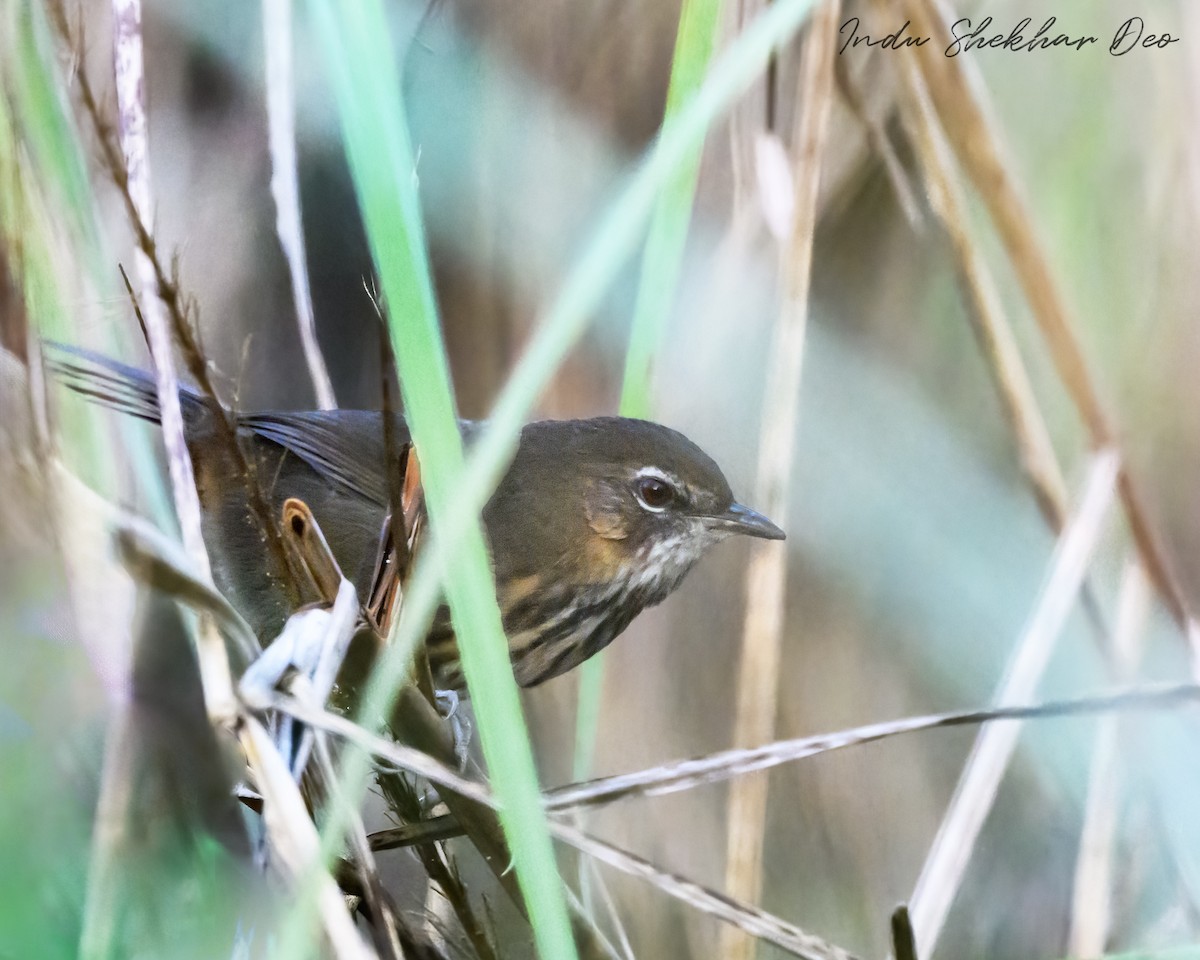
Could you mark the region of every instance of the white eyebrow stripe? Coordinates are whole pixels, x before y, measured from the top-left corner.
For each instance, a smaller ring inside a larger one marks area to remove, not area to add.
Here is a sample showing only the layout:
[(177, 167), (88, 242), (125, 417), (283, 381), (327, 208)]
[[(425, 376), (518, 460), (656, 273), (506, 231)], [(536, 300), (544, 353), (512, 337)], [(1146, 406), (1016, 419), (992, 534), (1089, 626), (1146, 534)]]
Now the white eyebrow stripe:
[(653, 466), (646, 466), (637, 471), (634, 475), (637, 479), (645, 477), (650, 477), (664, 481), (669, 483), (679, 491), (686, 491), (687, 487), (678, 477), (660, 468)]

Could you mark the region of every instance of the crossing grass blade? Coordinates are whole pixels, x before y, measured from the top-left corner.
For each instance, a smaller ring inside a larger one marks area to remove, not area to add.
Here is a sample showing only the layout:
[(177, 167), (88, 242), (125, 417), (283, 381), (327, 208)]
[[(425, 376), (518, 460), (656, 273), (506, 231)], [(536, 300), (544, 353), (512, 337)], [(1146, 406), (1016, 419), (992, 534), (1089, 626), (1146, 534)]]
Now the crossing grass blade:
[[(463, 512), (456, 496), (464, 473), (464, 456), (448, 364), (439, 324), (421, 214), (417, 172), (384, 12), (377, 0), (339, 6), (320, 0), (312, 5), (325, 48), (340, 111), (344, 143), (384, 297), (406, 414), (421, 461), (423, 484), (433, 529), (448, 529), (452, 517)], [(454, 573), (442, 583), (451, 610), (489, 772), (502, 806), (501, 815), (540, 956), (570, 959), (576, 955), (562, 886), (541, 801), (533, 755), (508, 654), (482, 527), (476, 509), (455, 551)]]
[[(667, 322), (679, 278), (696, 189), (703, 143), (697, 143), (659, 194), (641, 263), (640, 278), (625, 366), (620, 405), (620, 415), (642, 419), (650, 418), (653, 361)], [(663, 120), (671, 119), (701, 84), (711, 59), (722, 10), (721, 0), (685, 0), (681, 13)], [(574, 772), (575, 779), (583, 779), (590, 773), (598, 724), (605, 656), (601, 652), (581, 667), (577, 712)]]

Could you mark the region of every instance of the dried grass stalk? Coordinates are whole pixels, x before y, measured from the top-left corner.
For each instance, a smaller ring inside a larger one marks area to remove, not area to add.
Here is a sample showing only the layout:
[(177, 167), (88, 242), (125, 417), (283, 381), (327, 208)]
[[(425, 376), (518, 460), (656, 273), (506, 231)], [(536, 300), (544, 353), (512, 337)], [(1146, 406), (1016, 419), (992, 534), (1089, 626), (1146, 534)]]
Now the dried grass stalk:
[[(299, 572), (294, 569), (284, 548), (278, 524), (259, 486), (255, 469), (237, 440), (236, 423), (219, 399), (198, 336), (189, 319), (189, 307), (175, 275), (168, 270), (159, 252), (159, 245), (135, 197), (134, 187), (120, 135), (112, 131), (85, 70), (78, 69), (73, 78), (80, 102), (97, 138), (103, 167), (120, 194), (139, 255), (152, 267), (153, 281), (150, 285), (160, 300), (189, 374), (214, 413), (217, 436), (246, 491), (248, 509), (263, 535), (267, 549), (281, 585), (294, 603), (299, 603)], [(52, 26), (77, 65), (84, 60), (82, 42), (73, 31), (62, 0), (46, 0)], [(145, 330), (146, 326), (135, 296), (135, 311)], [(151, 353), (157, 350), (151, 340)]]
[[(634, 772), (602, 777), (549, 790), (544, 796), (548, 811), (559, 815), (586, 806), (601, 806), (633, 798), (662, 796), (720, 782), (833, 751), (913, 733), (951, 727), (975, 726), (999, 720), (1018, 720), (1089, 716), (1117, 711), (1178, 708), (1200, 702), (1200, 685), (1189, 683), (1177, 684), (1151, 684), (1120, 688), (1101, 694), (1020, 706), (999, 707), (904, 718), (829, 733), (769, 743), (755, 748), (722, 751), (697, 758), (672, 762)], [(453, 816), (446, 815), (372, 834), (373, 849), (386, 849), (451, 838), (464, 832)]]
[[(1076, 865), (1067, 955), (1086, 959), (1104, 954), (1110, 928), (1114, 845), (1121, 793), (1121, 767), (1118, 749), (1120, 724), (1119, 714), (1101, 717), (1096, 731), (1083, 824)], [(1133, 558), (1126, 563), (1120, 591), (1113, 651), (1117, 674), (1123, 680), (1133, 679), (1138, 669), (1150, 599), (1149, 585), (1139, 562)]]
[(319, 837), (289, 770), (261, 723), (253, 717), (244, 716), (239, 723), (239, 739), (263, 798), (263, 818), (274, 850), (280, 854), (293, 883), (308, 878), (317, 885), (317, 906), (322, 923), (339, 960), (373, 960), (374, 954), (361, 938), (345, 906), (336, 883), (322, 865)]
[[(158, 286), (155, 265), (144, 249), (135, 250), (135, 267), (145, 292), (140, 300), (155, 369), (155, 378), (172, 490), (185, 548), (200, 577), (211, 580), (211, 568), (203, 539), (200, 507), (190, 455), (187, 449), (172, 348), (172, 339), (163, 302), (157, 293)], [(139, 219), (146, 224), (154, 222), (145, 108), (142, 98), (144, 82), (140, 0), (113, 0), (114, 32), (114, 58), (118, 112), (118, 134), (126, 172), (129, 196)], [(198, 632), (198, 655), (207, 708), (214, 719), (229, 719), (236, 712), (232, 681), (225, 647), (211, 618), (202, 617)]]
[[(928, 854), (909, 904), (920, 956), (931, 956), (972, 854), (977, 837), (990, 810), (1015, 749), (1021, 726), (1015, 723), (991, 725), (981, 732), (970, 754), (949, 807)], [(1115, 492), (1121, 462), (1114, 449), (1100, 452), (1092, 462), (1077, 513), (1067, 524), (1050, 565), (1049, 573), (1033, 613), (1015, 649), (995, 700), (1002, 705), (1030, 703), (1049, 658), (1074, 604), (1107, 519)]]
[[(790, 236), (783, 256), (784, 297), (773, 341), (760, 439), (756, 500), (780, 523), (786, 523), (787, 480), (793, 459), (804, 347), (820, 173), (833, 95), (839, 0), (827, 0), (815, 11), (803, 42), (798, 129), (795, 142), (794, 205)], [(733, 738), (735, 745), (749, 745), (769, 740), (773, 736), (778, 694), (778, 673), (785, 601), (787, 554), (782, 541), (757, 544), (747, 571), (747, 593)], [(759, 900), (768, 787), (766, 777), (747, 777), (736, 782), (729, 793), (726, 886), (731, 896), (753, 902)], [(720, 955), (733, 959), (754, 957), (755, 941), (726, 929)]]
[[(1030, 482), (1043, 515), (1056, 533), (1061, 531), (1067, 512), (1066, 484), (1010, 324), (994, 278), (979, 247), (971, 236), (965, 193), (955, 173), (953, 153), (935, 113), (913, 49), (905, 47), (895, 61), (903, 79), (902, 116), (916, 148), (925, 177), (931, 207), (944, 228), (958, 266), (969, 307), (968, 314), (996, 383), (1001, 405), (1018, 447), (1019, 461)], [(894, 15), (894, 5), (883, 0), (873, 0), (880, 22)]]
[[(586, 834), (560, 820), (550, 819), (549, 825), (552, 836), (625, 873), (642, 879), (670, 896), (797, 956), (815, 960), (854, 960), (847, 952), (765, 911), (675, 874), (661, 870), (643, 858)], [(485, 786), (465, 778), (446, 765), (414, 749), (373, 734), (349, 720), (313, 707), (295, 698), (275, 694), (261, 696), (258, 706), (282, 711), (309, 725), (344, 737), (366, 751), (494, 811), (498, 808), (498, 801)]]
[(317, 338), (307, 266), (302, 223), (295, 134), (295, 115), (293, 61), (293, 17), (292, 0), (263, 0), (263, 19), (265, 47), (267, 103), (270, 151), (272, 164), (271, 189), (277, 212), (276, 224), (281, 246), (288, 264), (301, 344), (320, 409), (333, 409), (338, 404)]
[[(986, 206), (1043, 335), (1060, 378), (1079, 411), (1094, 449), (1113, 446), (1117, 436), (1083, 352), (1077, 329), (1005, 153), (975, 61), (969, 56), (945, 57), (943, 52), (951, 41), (947, 15), (939, 0), (907, 0), (905, 8), (916, 34), (935, 38), (916, 52), (939, 118), (959, 159)], [(1196, 632), (1189, 629), (1189, 615), (1180, 590), (1160, 548), (1146, 512), (1125, 467), (1119, 479), (1120, 494), (1145, 568), (1169, 610), (1194, 644)]]

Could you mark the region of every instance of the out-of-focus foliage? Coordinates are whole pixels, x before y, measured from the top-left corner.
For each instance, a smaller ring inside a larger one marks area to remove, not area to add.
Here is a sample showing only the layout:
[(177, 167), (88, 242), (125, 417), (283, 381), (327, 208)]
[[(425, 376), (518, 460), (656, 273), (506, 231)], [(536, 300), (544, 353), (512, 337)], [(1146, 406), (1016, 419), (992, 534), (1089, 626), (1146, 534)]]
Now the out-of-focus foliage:
[[(789, 736), (988, 701), (1035, 599), (1054, 545), (1024, 484), (985, 363), (973, 339), (949, 251), (936, 230), (908, 223), (859, 121), (838, 102), (815, 251), (813, 311), (791, 495), (791, 561), (778, 735)], [(661, 120), (676, 28), (674, 3), (448, 0), (431, 6), (390, 4), (443, 328), (462, 414), (484, 417), (561, 276)], [(1129, 11), (1115, 0), (1069, 0), (1054, 7), (1059, 29), (1102, 38), (1087, 51), (972, 52), (1092, 366), (1188, 599), (1200, 603), (1195, 475), (1200, 462), (1195, 255), (1200, 192), (1195, 94), (1200, 20), (1187, 0), (1143, 10), (1148, 29), (1184, 37), (1174, 46), (1112, 58), (1102, 48)], [(163, 249), (178, 249), (183, 285), (196, 296), (205, 343), (230, 394), (246, 407), (309, 406), (284, 266), (273, 232), (257, 5), (218, 1), (146, 0), (151, 146)], [(106, 714), (95, 647), (78, 646), (89, 620), (72, 614), (53, 541), (22, 502), (7, 497), (0, 509), (0, 622), (7, 666), (0, 676), (0, 862), (28, 866), (0, 874), (0, 955), (67, 957), (78, 944)], [(886, 954), (890, 908), (909, 896), (971, 743), (969, 730), (879, 743), (773, 772), (764, 906), (868, 957)], [(768, 330), (775, 316), (776, 243), (764, 232), (731, 238), (731, 206), (758, 202), (721, 126), (708, 139), (678, 292), (654, 363), (653, 416), (686, 432), (725, 466), (736, 493), (751, 487)], [(3, 7), (20, 57), (4, 58), (4, 192), (18, 154), (25, 181), (4, 197), (6, 258), (21, 238), (24, 297), (56, 334), (95, 343), (137, 340), (114, 270), (129, 258), (120, 207), (100, 176), (80, 173), (93, 148), (73, 132), (40, 21), (19, 3)], [(1031, 723), (977, 848), (938, 955), (1003, 959), (1063, 955), (1095, 721)], [(595, 761), (602, 774), (728, 746), (746, 545), (727, 544), (705, 562), (666, 605), (643, 615), (608, 653)], [(1111, 950), (1125, 958), (1194, 956), (1200, 898), (1193, 719), (1186, 715), (1133, 717), (1124, 725)], [(339, 397), (350, 407), (379, 403), (376, 321), (362, 282), (372, 274), (318, 44), (301, 17), (296, 61), (303, 198), (318, 328)], [(600, 811), (593, 829), (663, 865), (717, 886), (723, 877), (724, 790), (711, 788)], [(614, 413), (638, 275), (633, 261), (541, 404), (542, 415)], [(975, 232), (995, 271), (1071, 487), (1084, 475), (1086, 439), (981, 206)], [(209, 956), (186, 935), (223, 910), (222, 855), (202, 846), (143, 874), (170, 916), (171, 956)], [(626, 879), (606, 876), (639, 956), (711, 957), (714, 924)], [(575, 679), (565, 678), (527, 695), (544, 784), (564, 781), (572, 770)], [(1108, 681), (1085, 617), (1074, 615), (1040, 693), (1065, 696)], [(887, 50), (842, 58), (872, 112), (890, 119), (898, 88)], [(1144, 678), (1185, 678), (1188, 655), (1168, 617), (1156, 610), (1145, 638)], [(1129, 536), (1118, 519), (1107, 535), (1091, 581), (1110, 623)], [(103, 5), (86, 5), (87, 69), (108, 77), (108, 25)], [(998, 28), (1049, 15), (1039, 0), (1010, 0), (960, 15), (992, 15)], [(777, 126), (789, 132), (797, 66), (790, 51), (777, 64)], [(912, 152), (893, 118), (886, 128), (920, 194)], [(390, 882), (408, 877), (403, 854), (380, 855)], [(104, 226), (90, 235), (93, 204)]]

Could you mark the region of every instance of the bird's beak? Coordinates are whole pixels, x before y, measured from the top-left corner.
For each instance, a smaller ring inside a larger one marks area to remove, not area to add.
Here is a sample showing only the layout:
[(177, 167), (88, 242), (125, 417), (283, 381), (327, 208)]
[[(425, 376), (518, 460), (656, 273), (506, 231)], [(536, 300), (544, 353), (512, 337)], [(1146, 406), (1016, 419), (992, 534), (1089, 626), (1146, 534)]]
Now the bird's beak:
[(730, 533), (771, 540), (784, 540), (786, 536), (783, 530), (761, 514), (738, 503), (734, 503), (725, 512), (708, 517), (710, 525), (715, 529)]

